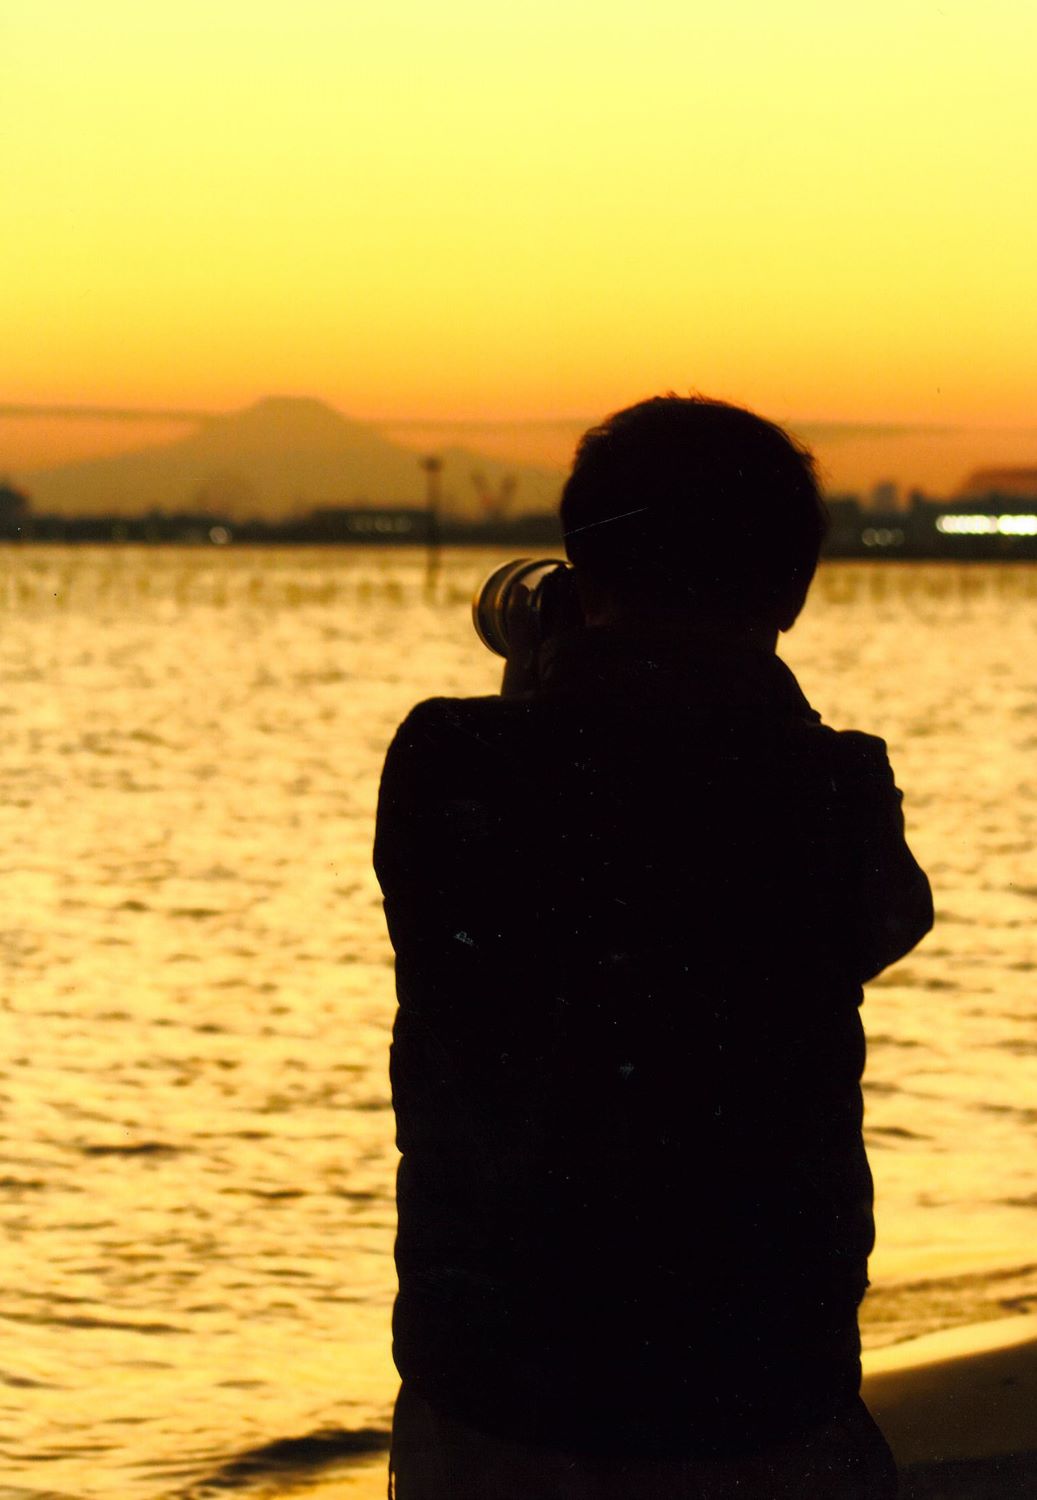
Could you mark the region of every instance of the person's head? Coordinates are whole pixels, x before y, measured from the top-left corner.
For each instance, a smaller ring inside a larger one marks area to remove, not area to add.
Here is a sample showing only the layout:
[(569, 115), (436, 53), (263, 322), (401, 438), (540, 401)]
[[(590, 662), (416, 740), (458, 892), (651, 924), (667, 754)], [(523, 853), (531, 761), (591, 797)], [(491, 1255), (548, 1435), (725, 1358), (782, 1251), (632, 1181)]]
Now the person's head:
[(582, 436), (559, 506), (567, 551), (585, 604), (600, 618), (669, 613), (725, 630), (775, 632), (789, 629), (803, 606), (828, 523), (812, 456), (780, 428), (742, 408), (702, 397), (655, 396), (617, 413)]

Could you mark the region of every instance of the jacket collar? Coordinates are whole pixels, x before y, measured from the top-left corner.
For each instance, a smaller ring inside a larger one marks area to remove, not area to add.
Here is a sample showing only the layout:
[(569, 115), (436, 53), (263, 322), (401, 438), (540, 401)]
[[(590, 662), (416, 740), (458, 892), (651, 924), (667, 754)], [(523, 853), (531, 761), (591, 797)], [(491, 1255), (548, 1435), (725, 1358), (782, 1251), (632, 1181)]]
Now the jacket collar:
[(635, 632), (602, 626), (582, 627), (551, 638), (542, 645), (538, 657), (539, 692), (613, 699), (618, 696), (629, 702), (648, 702), (760, 709), (819, 720), (820, 716), (811, 708), (790, 669), (774, 654), (755, 647), (709, 641), (694, 633), (642, 629)]

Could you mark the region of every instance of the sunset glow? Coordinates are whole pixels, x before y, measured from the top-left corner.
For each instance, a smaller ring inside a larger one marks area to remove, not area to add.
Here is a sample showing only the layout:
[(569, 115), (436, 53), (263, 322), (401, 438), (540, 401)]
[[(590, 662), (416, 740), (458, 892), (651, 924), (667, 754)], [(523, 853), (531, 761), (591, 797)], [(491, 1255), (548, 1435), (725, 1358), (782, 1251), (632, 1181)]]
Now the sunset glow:
[(6, 203), (2, 286), (7, 401), (234, 406), (273, 391), (314, 393), (359, 417), (505, 419), (597, 413), (650, 390), (699, 388), (785, 415), (847, 419), (1031, 424), (1037, 373), (1037, 209), (1031, 187), (1037, 140), (1034, 9), (1022, 0), (928, 3), (881, 0), (864, 10), (799, 0), (782, 7), (748, 0), (709, 10), (674, 0), (645, 4), (529, 1), (516, 12), (466, 0), (271, 5), (13, 0), (2, 26)]

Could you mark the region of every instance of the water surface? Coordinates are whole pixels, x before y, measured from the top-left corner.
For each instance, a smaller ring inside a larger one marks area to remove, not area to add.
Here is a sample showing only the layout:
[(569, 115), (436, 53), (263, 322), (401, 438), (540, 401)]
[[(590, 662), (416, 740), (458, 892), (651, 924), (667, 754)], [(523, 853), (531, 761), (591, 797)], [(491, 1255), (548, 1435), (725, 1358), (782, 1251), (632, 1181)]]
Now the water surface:
[[(391, 958), (369, 855), (383, 750), (400, 718), (422, 696), (495, 692), (500, 669), (471, 633), (467, 600), (494, 554), (448, 554), (433, 602), (423, 594), (421, 556), (404, 550), (10, 549), (0, 561), (3, 870), (0, 1173), (3, 1341), (0, 1398), (8, 1496), (140, 1497), (258, 1490), (318, 1471), (327, 1458), (379, 1447), (396, 1387), (389, 1355), (395, 1154), (385, 1061), (394, 1003)], [(910, 839), (935, 886), (939, 925), (919, 949), (868, 987), (867, 1127), (877, 1184), (879, 1239), (863, 1326), (869, 1343), (1037, 1305), (1036, 1023), (1034, 1018), (1037, 695), (1037, 569), (828, 565), (783, 652), (828, 723), (882, 734), (904, 791)]]

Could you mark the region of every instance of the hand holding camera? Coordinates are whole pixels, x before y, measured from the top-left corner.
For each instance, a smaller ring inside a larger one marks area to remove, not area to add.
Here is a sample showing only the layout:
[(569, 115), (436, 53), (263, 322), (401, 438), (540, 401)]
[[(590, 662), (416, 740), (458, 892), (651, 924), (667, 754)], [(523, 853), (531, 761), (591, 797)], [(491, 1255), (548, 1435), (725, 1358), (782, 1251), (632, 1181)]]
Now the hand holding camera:
[(473, 622), (477, 635), (490, 650), (507, 659), (501, 695), (511, 697), (536, 687), (537, 658), (540, 646), (550, 637), (584, 623), (571, 565), (559, 559), (515, 559), (493, 570), (477, 590), (473, 599)]

